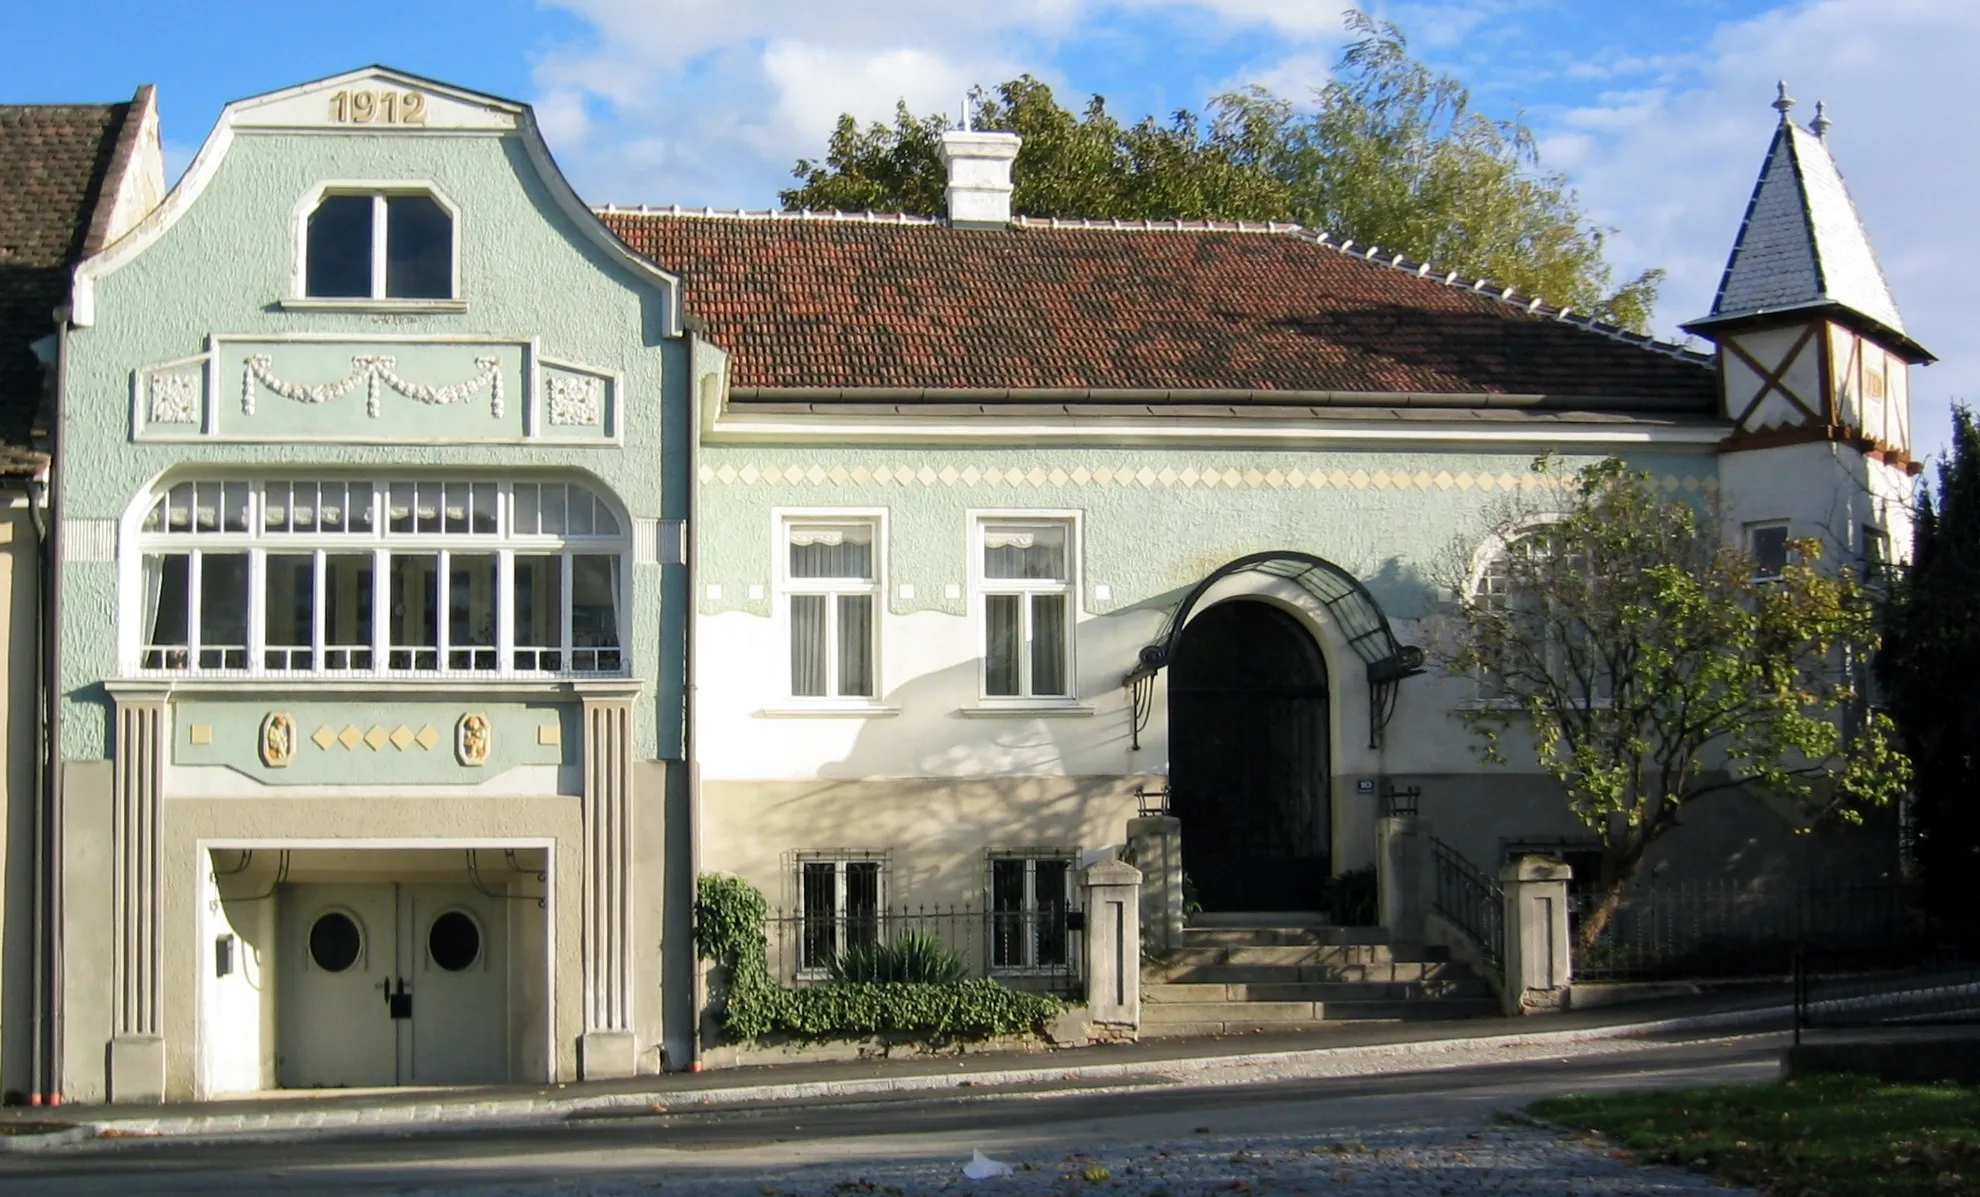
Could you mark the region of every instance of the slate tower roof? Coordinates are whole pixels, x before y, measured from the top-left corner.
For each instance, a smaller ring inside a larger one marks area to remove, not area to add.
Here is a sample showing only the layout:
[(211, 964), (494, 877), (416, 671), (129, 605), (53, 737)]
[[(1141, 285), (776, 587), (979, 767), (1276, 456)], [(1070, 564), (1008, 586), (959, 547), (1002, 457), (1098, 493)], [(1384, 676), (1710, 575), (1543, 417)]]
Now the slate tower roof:
[(1869, 238), (1825, 139), (1830, 124), (1820, 105), (1810, 127), (1797, 126), (1789, 116), (1794, 103), (1782, 83), (1774, 105), (1781, 117), (1765, 158), (1709, 315), (1684, 327), (1703, 332), (1715, 325), (1780, 313), (1823, 309), (1891, 342), (1892, 349), (1920, 361), (1932, 356), (1906, 334), (1901, 316)]

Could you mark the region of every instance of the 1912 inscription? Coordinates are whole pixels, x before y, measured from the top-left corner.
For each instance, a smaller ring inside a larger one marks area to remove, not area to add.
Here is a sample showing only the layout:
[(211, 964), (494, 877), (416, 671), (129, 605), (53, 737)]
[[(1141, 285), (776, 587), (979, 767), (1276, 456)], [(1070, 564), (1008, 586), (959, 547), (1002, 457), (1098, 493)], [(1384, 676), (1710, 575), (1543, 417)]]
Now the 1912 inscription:
[(426, 98), (422, 93), (411, 91), (357, 89), (336, 92), (329, 100), (331, 121), (335, 123), (424, 125), (427, 119)]

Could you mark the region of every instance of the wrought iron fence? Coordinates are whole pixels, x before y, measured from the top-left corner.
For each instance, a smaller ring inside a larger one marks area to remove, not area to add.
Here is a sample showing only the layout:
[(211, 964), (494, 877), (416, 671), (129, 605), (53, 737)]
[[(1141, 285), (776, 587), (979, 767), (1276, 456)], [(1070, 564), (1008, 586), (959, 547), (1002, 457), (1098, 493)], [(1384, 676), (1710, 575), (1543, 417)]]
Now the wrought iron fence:
[(1476, 868), (1458, 852), (1437, 838), (1431, 837), (1435, 886), (1435, 909), (1478, 944), (1488, 963), (1495, 968), (1501, 967), (1504, 953), (1504, 894), (1498, 883)]
[(1919, 933), (1913, 890), (1902, 884), (1885, 882), (1794, 888), (1723, 879), (1650, 885), (1627, 892), (1589, 943), (1582, 934), (1600, 899), (1596, 893), (1576, 893), (1569, 902), (1575, 978), (1588, 981), (1787, 977), (1793, 972), (1797, 953), (1808, 949), (1853, 952), (1915, 942)]
[(820, 910), (774, 911), (765, 924), (770, 972), (784, 985), (828, 984), (873, 967), (877, 957), (917, 975), (926, 967), (951, 965), (965, 975), (992, 977), (1018, 988), (1076, 996), (1083, 988), (1083, 912), (1060, 905), (988, 910), (969, 905), (879, 908), (874, 906)]
[(1799, 1042), (1804, 1029), (1980, 1022), (1980, 955), (1969, 945), (1943, 943), (1929, 946), (1840, 949), (1810, 947), (1796, 953), (1793, 963), (1795, 1042)]

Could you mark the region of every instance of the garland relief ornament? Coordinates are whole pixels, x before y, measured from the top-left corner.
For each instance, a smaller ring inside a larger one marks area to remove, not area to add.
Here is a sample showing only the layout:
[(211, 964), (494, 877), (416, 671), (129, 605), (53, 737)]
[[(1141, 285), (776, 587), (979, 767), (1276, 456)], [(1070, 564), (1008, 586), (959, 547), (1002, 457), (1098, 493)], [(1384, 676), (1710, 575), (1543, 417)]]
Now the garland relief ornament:
[(485, 386), (490, 391), (491, 415), (501, 419), (505, 410), (505, 390), (498, 356), (483, 356), (473, 359), (479, 372), (472, 378), (444, 386), (431, 386), (410, 382), (396, 373), (396, 357), (387, 355), (354, 355), (351, 375), (323, 384), (298, 384), (281, 379), (272, 372), (272, 358), (264, 353), (246, 357), (242, 393), (242, 413), (252, 416), (255, 412), (257, 383), (279, 396), (303, 404), (320, 404), (340, 399), (362, 385), (366, 387), (368, 417), (379, 418), (383, 388), (387, 388), (423, 404), (441, 406), (471, 401)]

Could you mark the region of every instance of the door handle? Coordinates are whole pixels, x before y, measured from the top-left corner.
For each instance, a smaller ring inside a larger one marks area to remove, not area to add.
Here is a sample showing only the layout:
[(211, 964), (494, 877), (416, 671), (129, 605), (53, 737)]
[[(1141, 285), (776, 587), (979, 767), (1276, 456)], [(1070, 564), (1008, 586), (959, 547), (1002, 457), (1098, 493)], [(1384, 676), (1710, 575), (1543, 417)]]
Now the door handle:
[(405, 981), (402, 977), (397, 979), (395, 992), (392, 980), (388, 979), (379, 983), (385, 991), (385, 998), (389, 1011), (389, 1017), (394, 1020), (408, 1020), (412, 1018), (413, 1002), (413, 994), (407, 990)]

